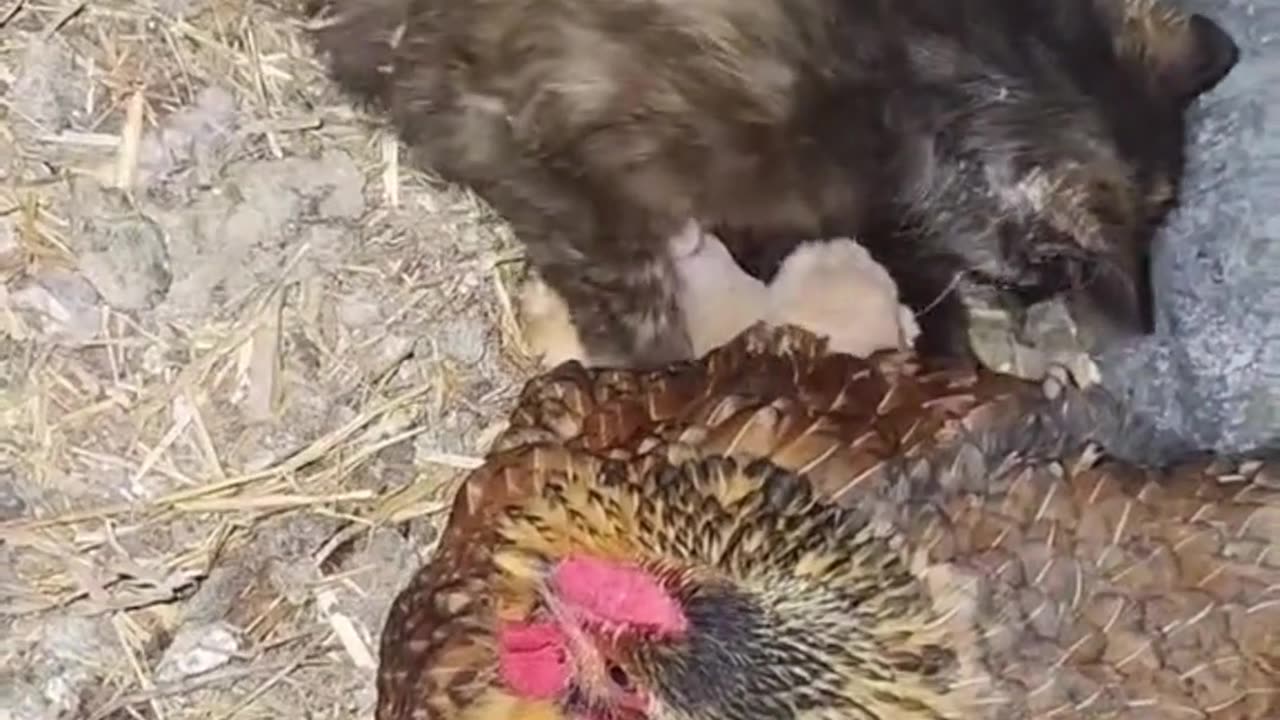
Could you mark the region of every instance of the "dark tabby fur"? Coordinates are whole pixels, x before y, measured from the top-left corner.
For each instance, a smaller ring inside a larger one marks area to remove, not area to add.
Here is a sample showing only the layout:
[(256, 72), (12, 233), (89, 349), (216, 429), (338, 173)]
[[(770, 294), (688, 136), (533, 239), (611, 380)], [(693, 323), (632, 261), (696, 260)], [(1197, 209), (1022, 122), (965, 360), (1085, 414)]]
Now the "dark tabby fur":
[(796, 242), (805, 238), (856, 236), (888, 268), (921, 318), (928, 353), (967, 353), (968, 306), (1013, 305), (1065, 291), (1092, 322), (1130, 332), (1148, 329), (1139, 286), (1151, 231), (1176, 199), (1184, 158), (1183, 110), (1234, 66), (1239, 49), (1216, 23), (1146, 0), (311, 0), (323, 7), (316, 37), (340, 85), (382, 105), (422, 163), (473, 188), (513, 225), (545, 279), (565, 298), (588, 351), (602, 361), (638, 365), (662, 363), (690, 355), (665, 242), (691, 216), (722, 237), (748, 271), (767, 279)]

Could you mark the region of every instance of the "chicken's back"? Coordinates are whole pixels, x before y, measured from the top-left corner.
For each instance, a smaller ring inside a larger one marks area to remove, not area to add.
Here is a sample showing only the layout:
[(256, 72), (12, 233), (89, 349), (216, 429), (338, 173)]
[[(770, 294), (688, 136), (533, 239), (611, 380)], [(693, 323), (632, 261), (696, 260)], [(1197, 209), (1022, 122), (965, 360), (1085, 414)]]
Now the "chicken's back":
[(899, 481), (925, 488), (897, 504), (877, 498), (886, 521), (907, 539), (918, 571), (974, 664), (993, 684), (987, 693), (1012, 709), (990, 717), (1125, 718), (1280, 718), (1280, 480), (1280, 462), (1195, 464), (1160, 473), (1109, 460), (1094, 464), (1077, 454), (1050, 461), (993, 463), (970, 451), (966, 461), (924, 477), (905, 474)]

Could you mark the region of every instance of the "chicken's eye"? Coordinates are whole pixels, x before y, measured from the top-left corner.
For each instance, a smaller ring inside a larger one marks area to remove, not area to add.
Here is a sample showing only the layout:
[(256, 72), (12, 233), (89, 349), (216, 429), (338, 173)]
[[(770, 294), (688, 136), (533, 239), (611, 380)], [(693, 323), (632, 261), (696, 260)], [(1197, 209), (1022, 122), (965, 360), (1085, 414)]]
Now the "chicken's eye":
[(620, 690), (624, 692), (629, 692), (633, 689), (629, 675), (623, 668), (615, 663), (610, 663), (608, 667), (608, 675), (612, 683)]

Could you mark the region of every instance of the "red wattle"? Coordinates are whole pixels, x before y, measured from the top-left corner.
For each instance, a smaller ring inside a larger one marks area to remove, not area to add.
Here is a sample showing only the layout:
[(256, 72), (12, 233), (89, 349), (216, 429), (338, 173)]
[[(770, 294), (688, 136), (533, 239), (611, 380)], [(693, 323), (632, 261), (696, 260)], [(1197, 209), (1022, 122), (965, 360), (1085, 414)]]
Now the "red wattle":
[(516, 695), (532, 699), (540, 699), (554, 697), (564, 690), (569, 681), (570, 671), (565, 639), (559, 628), (550, 623), (514, 623), (504, 626), (499, 632), (499, 671), (503, 680)]

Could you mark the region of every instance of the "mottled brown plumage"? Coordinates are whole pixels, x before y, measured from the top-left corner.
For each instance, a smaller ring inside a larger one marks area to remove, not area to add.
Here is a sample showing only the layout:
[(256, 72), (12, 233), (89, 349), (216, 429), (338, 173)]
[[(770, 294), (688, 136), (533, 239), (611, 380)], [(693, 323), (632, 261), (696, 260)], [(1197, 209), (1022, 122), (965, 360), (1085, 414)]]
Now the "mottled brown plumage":
[[(824, 353), (820, 342), (801, 330), (756, 328), (700, 361), (653, 372), (587, 371), (572, 362), (528, 383), (506, 432), (459, 492), (437, 554), (396, 601), (384, 631), (378, 682), (378, 720), (634, 719), (899, 718), (1230, 718), (1254, 720), (1280, 717), (1280, 463), (1190, 463), (1163, 472), (1092, 455), (1083, 439), (1122, 431), (1103, 406), (1068, 387), (1046, 388), (988, 372), (957, 367), (926, 369), (910, 354), (883, 353), (865, 360)], [(688, 634), (673, 640), (620, 633), (597, 646), (610, 680), (579, 675), (563, 694), (541, 699), (517, 696), (496, 669), (498, 624), (544, 613), (545, 571), (569, 552), (638, 564), (658, 576), (688, 614)]]
[(1207, 17), (1188, 15), (1152, 0), (576, 0), (313, 0), (326, 11), (315, 35), (340, 85), (379, 103), (423, 166), (471, 187), (510, 222), (542, 276), (567, 301), (588, 352), (613, 364), (657, 365), (691, 357), (666, 241), (692, 219), (721, 236), (745, 267), (763, 280), (803, 240), (842, 236), (858, 239), (893, 275), (924, 326), (923, 341), (930, 352), (968, 352), (966, 306), (1011, 306), (1067, 291), (1092, 329), (1144, 327), (1143, 266), (1150, 234), (1177, 198), (1184, 155), (1183, 116), (1186, 105), (1230, 71), (1238, 52), (1233, 40)]

